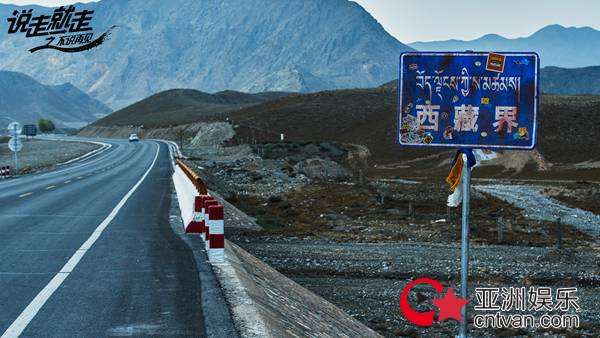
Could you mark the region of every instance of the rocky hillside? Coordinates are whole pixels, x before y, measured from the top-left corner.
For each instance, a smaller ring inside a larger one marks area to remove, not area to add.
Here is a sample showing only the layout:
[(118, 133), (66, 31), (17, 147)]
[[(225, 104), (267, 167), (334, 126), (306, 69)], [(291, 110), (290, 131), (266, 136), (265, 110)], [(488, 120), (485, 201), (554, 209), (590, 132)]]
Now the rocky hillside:
[[(95, 11), (92, 26), (98, 35), (113, 25), (117, 25), (109, 40), (98, 48), (83, 53), (63, 54), (53, 51), (45, 51), (31, 54), (27, 51), (36, 42), (19, 35), (6, 35), (6, 30), (0, 30), (0, 63), (6, 69), (24, 72), (47, 83), (59, 83), (70, 82), (111, 107), (118, 109), (156, 93), (173, 88), (189, 88), (212, 92), (230, 89), (248, 92), (279, 91), (306, 92), (340, 88), (373, 87), (395, 76), (399, 53), (411, 49), (390, 36), (375, 19), (356, 3), (348, 0), (291, 0), (287, 1), (253, 0), (206, 1), (188, 0), (102, 0), (76, 6)], [(16, 7), (13, 5), (0, 5), (0, 14), (7, 18)], [(44, 44), (46, 40), (42, 39), (36, 45)], [(45, 11), (36, 7), (35, 12)]]

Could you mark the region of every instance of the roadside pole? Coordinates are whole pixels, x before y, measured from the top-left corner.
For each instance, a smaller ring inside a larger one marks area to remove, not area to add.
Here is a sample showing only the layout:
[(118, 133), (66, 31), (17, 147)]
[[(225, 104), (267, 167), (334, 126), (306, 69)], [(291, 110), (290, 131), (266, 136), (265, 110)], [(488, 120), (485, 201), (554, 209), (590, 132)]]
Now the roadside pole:
[[(14, 151), (15, 163), (15, 171), (14, 175), (17, 176), (19, 171), (18, 152), (19, 151)], [(16, 139), (18, 139), (18, 125), (15, 124), (14, 127), (13, 134)]]
[(17, 152), (14, 152), (15, 162), (15, 169), (14, 176), (17, 176), (18, 175), (19, 167), (18, 157)]
[(19, 169), (18, 152), (22, 150), (23, 145), (19, 138), (21, 132), (21, 128), (20, 124), (16, 121), (10, 123), (7, 129), (8, 129), (11, 137), (8, 143), (9, 149), (14, 152), (15, 166), (15, 175), (18, 175)]
[[(468, 279), (469, 257), (469, 224), (470, 204), (471, 168), (468, 167), (467, 162), (467, 157), (464, 153), (460, 155), (463, 156), (463, 162), (466, 165), (463, 167), (462, 184), (463, 195), (462, 222), (461, 257), (461, 299), (468, 299)], [(467, 306), (464, 306), (461, 310), (462, 321), (460, 325), (459, 338), (467, 338)]]

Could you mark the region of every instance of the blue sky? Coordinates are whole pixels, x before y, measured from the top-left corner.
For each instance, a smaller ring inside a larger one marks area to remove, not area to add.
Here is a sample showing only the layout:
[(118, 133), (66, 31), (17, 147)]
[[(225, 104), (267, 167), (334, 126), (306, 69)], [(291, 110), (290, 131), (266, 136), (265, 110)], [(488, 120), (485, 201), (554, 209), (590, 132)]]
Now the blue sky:
[[(495, 33), (511, 38), (530, 35), (544, 26), (551, 24), (560, 24), (566, 26), (589, 26), (600, 30), (600, 0), (504, 0), (500, 1), (476, 0), (354, 0), (372, 14), (388, 32), (402, 42), (424, 41), (453, 39), (473, 39), (489, 33)], [(49, 6), (54, 6), (77, 2), (90, 2), (90, 0), (71, 1), (59, 0), (0, 0), (0, 3), (10, 3), (22, 5), (34, 3)]]
[(528, 36), (541, 28), (550, 24), (560, 24), (564, 26), (589, 26), (600, 30), (600, 1), (596, 0), (504, 0), (500, 1), (476, 0), (355, 0), (376, 18), (388, 32), (402, 42), (406, 42), (457, 39), (470, 40), (489, 33), (495, 33), (510, 38)]

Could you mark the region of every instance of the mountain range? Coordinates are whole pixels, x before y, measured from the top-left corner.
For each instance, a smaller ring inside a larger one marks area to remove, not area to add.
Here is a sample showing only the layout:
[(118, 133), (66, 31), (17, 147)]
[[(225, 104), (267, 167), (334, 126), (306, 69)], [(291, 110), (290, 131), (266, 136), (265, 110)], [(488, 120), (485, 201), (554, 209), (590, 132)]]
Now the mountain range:
[[(600, 32), (588, 27), (578, 28), (555, 25), (545, 27), (528, 37), (509, 39), (492, 34), (470, 41), (417, 42), (407, 46), (390, 36), (374, 18), (355, 2), (344, 0), (300, 0), (278, 1), (256, 0), (201, 1), (193, 0), (102, 0), (97, 2), (76, 5), (78, 10), (86, 9), (95, 11), (91, 24), (97, 36), (116, 24), (109, 39), (97, 48), (79, 53), (61, 53), (49, 49), (30, 54), (28, 49), (46, 43), (44, 38), (25, 38), (24, 34), (7, 34), (7, 30), (0, 30), (0, 68), (24, 73), (46, 84), (70, 83), (115, 110), (139, 101), (159, 92), (175, 88), (188, 88), (212, 93), (227, 90), (255, 93), (268, 91), (283, 92), (314, 92), (333, 89), (375, 87), (397, 76), (398, 54), (410, 50), (461, 50), (534, 51), (540, 54), (542, 65), (566, 68), (586, 67), (600, 65)], [(581, 94), (596, 92), (590, 83), (582, 83), (572, 88), (560, 88), (560, 84), (552, 86), (552, 92)], [(52, 9), (38, 6), (23, 7), (0, 4), (0, 17), (9, 18), (15, 9), (32, 8), (36, 14), (51, 13)], [(547, 83), (559, 83), (542, 79)]]
[[(97, 35), (116, 25), (109, 40), (97, 48), (84, 52), (68, 54), (50, 50), (45, 50), (30, 54), (27, 49), (46, 43), (45, 39), (29, 39), (17, 34), (8, 35), (6, 30), (0, 31), (0, 64), (4, 70), (20, 71), (46, 83), (71, 83), (113, 108), (120, 108), (161, 91), (183, 87), (213, 92), (231, 89), (247, 92), (277, 91), (308, 92), (329, 89), (377, 86), (396, 75), (399, 53), (412, 49), (391, 37), (372, 16), (356, 3), (348, 0), (292, 0), (286, 1), (252, 0), (204, 1), (190, 0), (102, 0), (102, 1), (76, 5), (78, 10), (87, 9), (94, 11), (91, 25)], [(0, 17), (10, 17), (13, 9), (34, 8), (34, 13), (51, 13), (52, 9), (33, 6), (0, 5)]]
[(553, 66), (565, 68), (576, 68), (600, 65), (600, 31), (587, 27), (566, 27), (559, 25), (548, 25), (529, 36), (512, 39), (506, 38), (496, 34), (488, 34), (472, 41), (456, 40), (417, 42), (409, 44), (413, 48), (422, 51), (463, 51), (467, 50), (508, 52), (513, 51), (529, 51), (539, 53), (541, 66)]
[[(551, 66), (547, 66), (540, 70), (540, 92), (548, 94), (563, 95), (600, 95), (600, 66), (594, 66), (578, 68), (563, 68)], [(390, 88), (397, 88), (398, 80), (394, 79), (379, 87)]]
[(111, 112), (109, 108), (97, 100), (93, 99), (70, 83), (59, 85), (45, 85), (22, 73), (7, 71), (0, 71), (0, 115), (6, 119), (13, 119), (25, 124), (37, 124), (38, 120), (42, 118), (50, 119), (59, 127), (79, 128)]
[(565, 95), (600, 95), (600, 66), (596, 66), (568, 69), (550, 66), (541, 69), (540, 76), (541, 92)]

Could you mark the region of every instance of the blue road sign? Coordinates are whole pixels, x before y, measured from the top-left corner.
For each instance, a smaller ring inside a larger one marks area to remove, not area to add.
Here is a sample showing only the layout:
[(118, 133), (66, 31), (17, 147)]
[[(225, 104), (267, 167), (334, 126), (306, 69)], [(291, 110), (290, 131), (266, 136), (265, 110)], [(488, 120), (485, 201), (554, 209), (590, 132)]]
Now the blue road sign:
[(539, 56), (534, 53), (434, 52), (407, 52), (400, 55), (400, 64), (398, 124), (398, 140), (401, 145), (428, 147), (460, 147), (498, 149), (533, 149), (536, 142), (539, 99)]
[(23, 128), (23, 132), (25, 135), (30, 137), (37, 136), (37, 126), (35, 125), (24, 125)]

